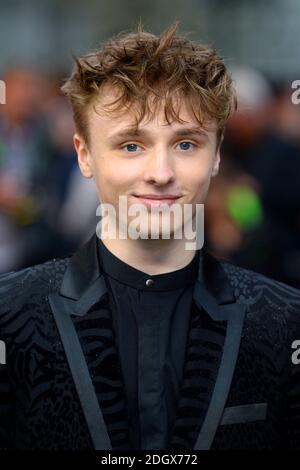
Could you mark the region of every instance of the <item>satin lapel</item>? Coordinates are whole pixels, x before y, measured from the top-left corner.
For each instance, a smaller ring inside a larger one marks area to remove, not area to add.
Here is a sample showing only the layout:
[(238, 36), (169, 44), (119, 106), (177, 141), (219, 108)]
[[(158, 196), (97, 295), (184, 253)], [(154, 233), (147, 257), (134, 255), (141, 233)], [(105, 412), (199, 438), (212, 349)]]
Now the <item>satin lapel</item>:
[(194, 290), (194, 300), (187, 343), (185, 363), (181, 391), (176, 418), (171, 438), (171, 448), (176, 449), (187, 449), (204, 450), (210, 448), (222, 416), (230, 388), (238, 354), (246, 308), (246, 306), (237, 303), (226, 275), (219, 261), (202, 251), (199, 269), (199, 275)]
[[(223, 350), (219, 350), (221, 357), (214, 363), (218, 368), (216, 379), (210, 400), (209, 406), (206, 413), (200, 430), (194, 448), (196, 450), (206, 450), (210, 448), (213, 442), (215, 434), (220, 423), (229, 392), (238, 355), (241, 338), (246, 306), (235, 303), (235, 304), (220, 306), (220, 310), (221, 314), (228, 317), (225, 321), (226, 326), (223, 331), (224, 336)], [(219, 322), (213, 321), (215, 325)]]
[(69, 299), (64, 299), (57, 294), (50, 294), (49, 300), (62, 342), (77, 391), (85, 418), (88, 426), (95, 450), (100, 450), (111, 449), (112, 447), (103, 416), (91, 378), (83, 351), (76, 331), (72, 320), (70, 316), (71, 311)]
[[(118, 419), (124, 424), (123, 414), (124, 404), (120, 397), (123, 387), (120, 382), (120, 369), (118, 363), (118, 358), (113, 339), (112, 325), (109, 310), (101, 305), (101, 301), (107, 293), (107, 288), (104, 277), (101, 271), (98, 255), (96, 234), (71, 258), (62, 282), (60, 291), (49, 295), (49, 301), (59, 332), (83, 411), (95, 449), (99, 450), (112, 449), (112, 444), (104, 418), (107, 406), (108, 421), (113, 433), (115, 428), (119, 431), (116, 441), (124, 434), (124, 427), (120, 430)], [(109, 351), (103, 354), (104, 347)], [(114, 406), (117, 410), (110, 411)]]

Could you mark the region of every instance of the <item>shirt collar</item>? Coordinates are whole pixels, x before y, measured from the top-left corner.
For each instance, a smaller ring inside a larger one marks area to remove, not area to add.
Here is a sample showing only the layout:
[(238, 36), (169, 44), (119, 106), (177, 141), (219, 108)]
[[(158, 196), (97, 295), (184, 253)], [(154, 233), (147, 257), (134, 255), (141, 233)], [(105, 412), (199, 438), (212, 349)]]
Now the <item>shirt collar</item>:
[[(94, 304), (102, 299), (108, 292), (104, 274), (101, 268), (100, 259), (99, 240), (96, 232), (70, 259), (64, 274), (58, 294), (52, 294), (58, 296), (60, 305), (63, 309), (70, 314), (81, 316), (85, 315)], [(224, 269), (221, 262), (211, 254), (204, 247), (198, 252), (199, 262), (199, 268), (197, 277), (194, 287), (193, 297), (197, 305), (204, 308), (209, 315), (214, 320), (225, 320), (236, 315), (235, 306), (238, 311), (244, 306), (232, 305), (237, 303), (232, 286), (227, 273)], [(235, 272), (232, 273), (233, 279), (236, 282)]]
[(139, 290), (150, 291), (166, 291), (179, 289), (194, 283), (198, 276), (200, 252), (197, 250), (194, 257), (187, 266), (175, 271), (156, 275), (150, 275), (135, 268), (129, 265), (117, 257), (106, 247), (101, 239), (99, 239), (99, 260), (104, 273), (123, 284)]

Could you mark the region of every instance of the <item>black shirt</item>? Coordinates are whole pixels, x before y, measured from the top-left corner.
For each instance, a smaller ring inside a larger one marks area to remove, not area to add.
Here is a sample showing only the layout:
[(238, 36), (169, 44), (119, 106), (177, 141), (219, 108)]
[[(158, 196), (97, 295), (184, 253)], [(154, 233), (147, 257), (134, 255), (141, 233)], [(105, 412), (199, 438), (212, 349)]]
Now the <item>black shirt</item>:
[(175, 417), (183, 371), (187, 336), (189, 325), (194, 283), (198, 275), (199, 255), (198, 250), (190, 263), (183, 268), (172, 272), (151, 276), (127, 264), (115, 256), (108, 250), (100, 239), (100, 260), (109, 292), (109, 301), (112, 314), (117, 348), (119, 353), (128, 405), (132, 449), (164, 449), (168, 443)]

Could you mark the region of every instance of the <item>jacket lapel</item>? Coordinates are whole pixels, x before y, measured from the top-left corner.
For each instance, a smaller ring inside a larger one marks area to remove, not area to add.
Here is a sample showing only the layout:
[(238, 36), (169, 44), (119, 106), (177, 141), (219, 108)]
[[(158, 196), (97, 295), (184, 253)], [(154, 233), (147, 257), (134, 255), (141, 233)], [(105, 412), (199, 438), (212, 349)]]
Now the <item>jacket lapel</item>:
[(194, 302), (191, 314), (191, 321), (187, 343), (185, 364), (180, 398), (171, 439), (171, 447), (177, 449), (187, 448), (185, 449), (205, 450), (210, 448), (222, 416), (230, 388), (239, 349), (246, 306), (237, 303), (226, 275), (219, 261), (202, 249), (200, 258), (199, 271), (199, 276), (194, 288)]
[(106, 284), (99, 264), (96, 235), (70, 259), (69, 264), (64, 276), (60, 291), (49, 295), (49, 301), (61, 338), (78, 395), (95, 450), (129, 448), (129, 437), (124, 388), (119, 360), (114, 341), (111, 316), (104, 300), (107, 290)]

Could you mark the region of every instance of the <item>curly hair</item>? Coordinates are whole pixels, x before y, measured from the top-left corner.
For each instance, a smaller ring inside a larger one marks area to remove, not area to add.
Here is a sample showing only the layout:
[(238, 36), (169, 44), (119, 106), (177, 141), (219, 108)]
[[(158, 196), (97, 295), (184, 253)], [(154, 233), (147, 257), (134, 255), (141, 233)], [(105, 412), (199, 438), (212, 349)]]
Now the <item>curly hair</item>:
[(71, 76), (67, 79), (61, 88), (62, 93), (69, 98), (73, 110), (74, 120), (77, 131), (89, 145), (88, 118), (88, 111), (93, 104), (93, 110), (105, 84), (113, 85), (118, 92), (118, 97), (104, 107), (107, 112), (119, 112), (130, 109), (135, 105), (137, 126), (145, 116), (151, 117), (163, 100), (165, 118), (169, 124), (171, 120), (182, 122), (179, 116), (180, 101), (183, 97), (190, 106), (193, 116), (203, 128), (207, 119), (216, 121), (218, 142), (222, 136), (226, 122), (233, 109), (236, 109), (236, 97), (231, 78), (222, 59), (213, 48), (192, 41), (176, 34), (178, 23), (175, 23), (158, 36), (145, 31), (139, 26), (137, 32), (121, 33), (105, 42), (101, 47), (80, 57), (73, 56), (75, 63)]

